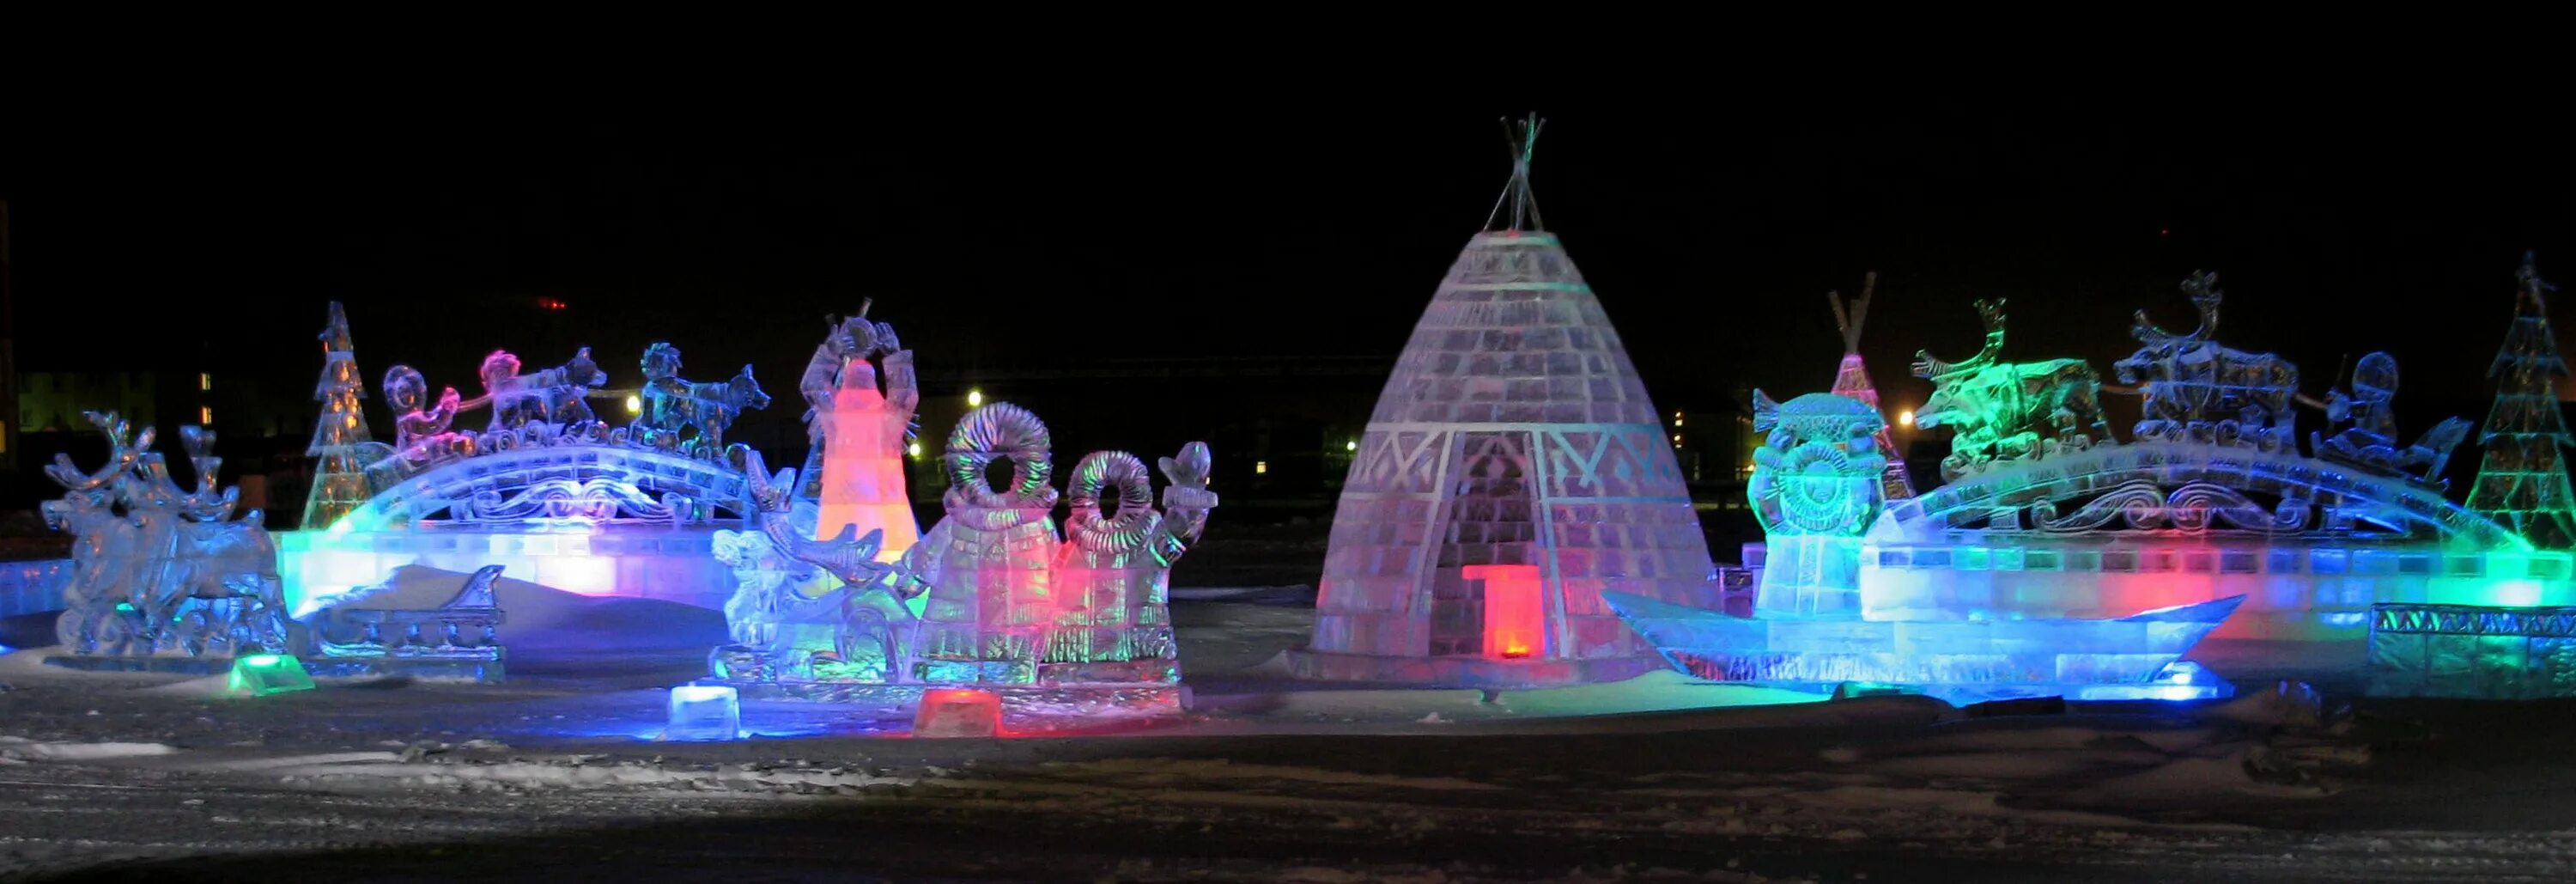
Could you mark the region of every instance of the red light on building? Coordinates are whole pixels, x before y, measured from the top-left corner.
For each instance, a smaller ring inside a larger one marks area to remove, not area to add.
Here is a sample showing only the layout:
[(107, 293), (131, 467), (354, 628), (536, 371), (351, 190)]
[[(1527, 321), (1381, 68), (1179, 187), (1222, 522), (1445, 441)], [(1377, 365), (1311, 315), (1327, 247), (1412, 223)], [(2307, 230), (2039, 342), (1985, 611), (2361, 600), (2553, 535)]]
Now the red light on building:
[(1545, 613), (1541, 595), (1542, 582), (1538, 565), (1475, 565), (1462, 568), (1462, 576), (1468, 580), (1481, 582), (1483, 590), (1484, 654), (1503, 659), (1519, 659), (1538, 655), (1545, 642)]
[(559, 299), (548, 297), (543, 297), (536, 300), (536, 304), (540, 309), (552, 311), (560, 311), (568, 309), (568, 303)]

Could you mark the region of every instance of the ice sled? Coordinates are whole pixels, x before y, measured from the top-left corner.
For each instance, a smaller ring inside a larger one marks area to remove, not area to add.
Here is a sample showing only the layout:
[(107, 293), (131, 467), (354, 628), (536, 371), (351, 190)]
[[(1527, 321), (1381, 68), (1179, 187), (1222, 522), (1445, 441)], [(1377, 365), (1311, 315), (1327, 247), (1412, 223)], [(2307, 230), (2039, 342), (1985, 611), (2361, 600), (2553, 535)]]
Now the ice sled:
[(1613, 610), (1675, 669), (1702, 680), (1824, 686), (1861, 682), (1910, 687), (1945, 698), (1986, 698), (2059, 694), (2074, 699), (2186, 699), (2225, 695), (2224, 684), (2205, 677), (2179, 659), (2239, 607), (2242, 596), (2147, 611), (2117, 619), (1977, 620), (1894, 620), (1749, 618), (1607, 590), (1601, 595)]

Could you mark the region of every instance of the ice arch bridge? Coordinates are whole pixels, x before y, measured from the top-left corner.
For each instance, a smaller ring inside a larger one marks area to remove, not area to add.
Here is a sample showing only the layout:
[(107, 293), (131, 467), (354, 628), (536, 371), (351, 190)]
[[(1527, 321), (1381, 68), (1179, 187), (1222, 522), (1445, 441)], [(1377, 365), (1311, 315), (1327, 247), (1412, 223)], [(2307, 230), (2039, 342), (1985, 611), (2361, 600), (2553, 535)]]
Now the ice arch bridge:
[(381, 583), (406, 565), (466, 574), (488, 565), (504, 565), (508, 577), (582, 595), (656, 598), (718, 610), (733, 588), (733, 573), (712, 556), (714, 531), (742, 527), (751, 507), (747, 474), (728, 463), (611, 440), (568, 440), (555, 444), (512, 448), (414, 465), (390, 459), (371, 472), (372, 497), (327, 527), (279, 536), (286, 598), (295, 616), (306, 615), (352, 587)]
[(2109, 445), (1997, 465), (1913, 498), (1890, 503), (1863, 545), (1860, 577), (1867, 617), (1941, 620), (1961, 613), (2000, 618), (2102, 617), (2241, 594), (2248, 600), (2218, 636), (2345, 640), (2363, 635), (2373, 601), (2523, 605), (2576, 603), (2570, 553), (2539, 550), (2508, 528), (2448, 500), (2439, 488), (2398, 476), (2289, 452), (2149, 442)]

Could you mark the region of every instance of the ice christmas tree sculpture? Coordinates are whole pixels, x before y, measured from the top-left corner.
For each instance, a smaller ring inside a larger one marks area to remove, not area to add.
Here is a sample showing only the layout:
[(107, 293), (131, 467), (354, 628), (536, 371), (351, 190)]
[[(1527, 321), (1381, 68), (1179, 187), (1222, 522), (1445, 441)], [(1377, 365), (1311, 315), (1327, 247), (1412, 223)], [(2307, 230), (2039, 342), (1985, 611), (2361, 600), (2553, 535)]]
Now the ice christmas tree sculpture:
[(354, 358), (353, 347), (342, 305), (335, 301), (329, 304), (329, 327), (319, 336), (324, 345), (326, 360), (315, 397), (324, 404), (306, 454), (316, 459), (313, 482), (301, 524), (308, 529), (324, 528), (349, 511), (363, 505), (371, 495), (366, 473), (368, 449), (372, 440), (360, 406), (365, 383)]
[(1629, 677), (1655, 666), (1653, 656), (1601, 601), (1602, 589), (1619, 589), (1683, 602), (1712, 591), (1710, 559), (1671, 446), (1614, 327), (1556, 237), (1542, 231), (1527, 179), (1534, 118), (1515, 141), (1507, 228), (1479, 233), (1466, 245), (1418, 322), (1370, 417), (1339, 501), (1320, 585), (1316, 628), (1309, 646), (1290, 653), (1291, 666), (1304, 677), (1497, 687)]
[[(1847, 306), (1837, 291), (1828, 294), (1845, 349), (1830, 391), (1834, 395), (1846, 397), (1865, 403), (1873, 412), (1880, 409), (1880, 400), (1859, 351), (1858, 341), (1873, 293), (1876, 273), (1866, 274), (1862, 293)], [(1888, 429), (1882, 424), (1876, 432), (1875, 441), (1880, 454), (1886, 459), (1881, 482), (1884, 499), (1899, 500), (1915, 496), (1902, 456), (1895, 447)]]
[(2515, 318), (2489, 372), (2498, 382), (2498, 393), (2479, 438), (2485, 452), (2467, 506), (2514, 528), (2538, 547), (2558, 549), (2576, 546), (2576, 490), (2572, 490), (2561, 449), (2574, 444), (2564, 421), (2554, 383), (2569, 372), (2557, 350), (2548, 321), (2545, 295), (2555, 288), (2538, 277), (2533, 256), (2527, 255), (2518, 275), (2520, 284)]

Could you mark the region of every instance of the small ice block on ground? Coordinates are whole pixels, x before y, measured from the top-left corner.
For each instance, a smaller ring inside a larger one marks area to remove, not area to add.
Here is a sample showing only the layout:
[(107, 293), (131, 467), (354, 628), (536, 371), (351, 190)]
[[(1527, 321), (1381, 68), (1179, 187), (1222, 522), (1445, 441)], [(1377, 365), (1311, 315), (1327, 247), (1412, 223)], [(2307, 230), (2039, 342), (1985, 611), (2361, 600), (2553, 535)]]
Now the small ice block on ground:
[(668, 704), (668, 720), (664, 738), (669, 740), (731, 740), (741, 737), (739, 697), (736, 689), (729, 686), (683, 685), (671, 689)]
[(280, 693), (314, 689), (316, 685), (302, 663), (292, 655), (254, 654), (237, 657), (227, 679), (227, 687), (233, 693), (254, 696), (267, 696)]
[(971, 689), (934, 689), (923, 692), (914, 722), (913, 736), (925, 738), (959, 738), (994, 737), (1000, 735), (1001, 702), (998, 695), (990, 691)]

